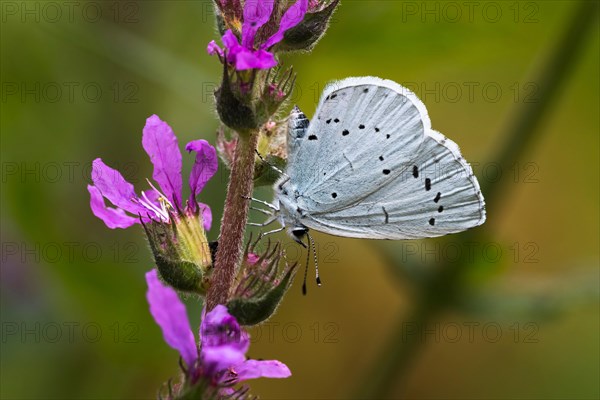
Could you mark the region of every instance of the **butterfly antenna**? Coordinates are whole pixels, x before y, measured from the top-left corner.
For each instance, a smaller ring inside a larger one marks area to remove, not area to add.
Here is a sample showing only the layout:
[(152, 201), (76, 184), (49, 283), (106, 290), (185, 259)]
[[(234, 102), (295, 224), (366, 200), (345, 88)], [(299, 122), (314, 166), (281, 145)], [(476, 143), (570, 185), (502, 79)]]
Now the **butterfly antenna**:
[(258, 151), (259, 150), (255, 150), (255, 151), (257, 155), (260, 159), (261, 161), (270, 166), (270, 167), (281, 175), (284, 176), (289, 179), (290, 177), (282, 170), (266, 160)]
[[(307, 235), (308, 237), (310, 242), (308, 243), (312, 244), (314, 258), (316, 277), (316, 282), (319, 287), (322, 283), (320, 278), (318, 266), (318, 262), (316, 248), (316, 247), (313, 239), (307, 231)], [(310, 246), (309, 244), (309, 250), (308, 250), (310, 253)]]
[(307, 291), (307, 284), (306, 286), (307, 279), (308, 265), (310, 258), (310, 240), (309, 242), (307, 252), (307, 259), (306, 259), (304, 275), (303, 282), (302, 291), (303, 295), (306, 295)]

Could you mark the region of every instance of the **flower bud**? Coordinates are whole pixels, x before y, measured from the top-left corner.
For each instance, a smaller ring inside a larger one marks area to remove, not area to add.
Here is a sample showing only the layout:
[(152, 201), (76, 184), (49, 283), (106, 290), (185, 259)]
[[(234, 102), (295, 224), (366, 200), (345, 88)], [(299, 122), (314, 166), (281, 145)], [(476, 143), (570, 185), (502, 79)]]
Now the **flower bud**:
[(221, 159), (227, 168), (230, 169), (233, 162), (238, 138), (236, 132), (231, 132), (231, 138), (227, 138), (225, 132), (226, 128), (222, 125), (217, 129), (216, 149)]
[[(286, 138), (287, 133), (286, 128), (287, 124), (270, 121), (266, 123), (260, 131), (259, 136), (257, 150), (264, 160), (257, 159), (254, 172), (254, 186), (271, 186), (280, 178), (280, 174), (277, 170), (284, 170), (286, 166), (287, 149)], [(219, 155), (226, 167), (230, 169), (234, 159), (235, 149), (238, 139), (236, 132), (232, 131), (230, 134), (231, 138), (226, 137), (225, 129), (222, 125), (217, 132), (217, 143), (216, 147)]]
[(293, 68), (288, 68), (284, 72), (282, 68), (278, 67), (267, 71), (265, 79), (265, 83), (262, 88), (262, 92), (260, 96), (260, 101), (257, 102), (257, 113), (262, 121), (267, 122), (277, 111), (281, 105), (285, 102), (292, 92), (295, 84), (296, 75), (293, 71)]
[(240, 271), (232, 298), (227, 305), (229, 312), (236, 317), (237, 321), (242, 325), (255, 325), (265, 321), (275, 312), (284, 295), (292, 284), (296, 269), (296, 263), (289, 267), (284, 260), (284, 266), (280, 266), (284, 253), (279, 242), (272, 248), (269, 240), (266, 250), (260, 256), (254, 253), (258, 240), (252, 244), (250, 238), (244, 256), (244, 262)]
[(217, 27), (222, 36), (228, 28), (238, 32), (241, 30), (241, 25), (243, 18), (242, 2), (239, 0), (215, 0), (215, 14), (217, 21)]
[(325, 33), (328, 28), (333, 13), (339, 3), (339, 0), (333, 0), (332, 2), (316, 11), (309, 11), (304, 17), (303, 21), (294, 27), (286, 31), (283, 39), (277, 46), (277, 50), (282, 51), (309, 51), (313, 49), (316, 44)]
[[(227, 64), (225, 62), (222, 83), (215, 93), (217, 111), (221, 120), (225, 125), (241, 134), (257, 129), (261, 125), (257, 122), (257, 118), (252, 106), (251, 84), (239, 78), (234, 81), (229, 73)], [(234, 71), (233, 75), (237, 75)]]

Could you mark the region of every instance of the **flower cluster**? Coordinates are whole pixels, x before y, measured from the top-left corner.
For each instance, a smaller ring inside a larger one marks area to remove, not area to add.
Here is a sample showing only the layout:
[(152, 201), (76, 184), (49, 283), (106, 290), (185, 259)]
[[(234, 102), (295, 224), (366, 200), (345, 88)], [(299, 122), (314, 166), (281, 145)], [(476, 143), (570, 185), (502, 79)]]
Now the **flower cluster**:
[(269, 75), (269, 71), (275, 67), (280, 68), (277, 59), (277, 52), (300, 50), (310, 50), (325, 33), (338, 1), (297, 0), (290, 2), (282, 0), (215, 0), (216, 9), (223, 47), (219, 46), (214, 40), (207, 45), (207, 52), (211, 55), (217, 55), (225, 67), (221, 87), (216, 91), (217, 110), (223, 123), (238, 133), (257, 130), (270, 119), (292, 91), (294, 77), (292, 70)]
[[(265, 40), (256, 38), (258, 32), (270, 19), (274, 10), (275, 0), (260, 1), (256, 0), (246, 0), (243, 10), (243, 23), (241, 29), (241, 43), (231, 29), (227, 30), (222, 38), (225, 50), (221, 49), (214, 40), (209, 43), (207, 50), (210, 55), (217, 54), (231, 64), (238, 70), (259, 69), (266, 69), (274, 67), (277, 63), (273, 54), (267, 50), (283, 39), (285, 32), (299, 24), (303, 20), (308, 8), (308, 0), (299, 0), (287, 9), (280, 19), (279, 26), (276, 32)], [(224, 9), (227, 5), (227, 0), (223, 0), (219, 3)]]
[(249, 336), (240, 326), (235, 317), (229, 314), (225, 306), (219, 305), (209, 312), (204, 312), (199, 332), (200, 342), (199, 348), (190, 325), (185, 306), (179, 299), (175, 291), (161, 283), (154, 269), (145, 275), (148, 287), (147, 298), (153, 318), (162, 330), (164, 338), (168, 345), (177, 350), (186, 365), (184, 384), (179, 389), (178, 396), (182, 396), (187, 392), (196, 392), (200, 386), (206, 392), (208, 387), (217, 388), (220, 394), (229, 394), (234, 391), (233, 386), (243, 381), (262, 377), (273, 378), (285, 378), (290, 376), (291, 372), (285, 364), (275, 360), (253, 360), (245, 358), (249, 347)]
[[(340, 0), (215, 0), (215, 9), (222, 47), (213, 40), (207, 45), (208, 54), (218, 56), (223, 66), (222, 84), (215, 93), (216, 107), (222, 125), (217, 143), (221, 157), (232, 171), (218, 242), (209, 243), (205, 234), (212, 226), (212, 214), (209, 206), (198, 201), (198, 196), (218, 169), (217, 151), (205, 139), (188, 142), (184, 149), (196, 157), (188, 179), (189, 197), (183, 198), (182, 157), (177, 138), (170, 126), (155, 115), (148, 118), (143, 129), (142, 144), (154, 167), (149, 187), (138, 194), (126, 179), (99, 158), (93, 161), (92, 185), (88, 185), (92, 213), (112, 229), (125, 228), (138, 224), (143, 226), (157, 267), (146, 274), (150, 312), (161, 329), (166, 343), (180, 353), (184, 380), (169, 387), (168, 399), (197, 399), (247, 398), (247, 388), (237, 386), (241, 382), (259, 377), (285, 378), (291, 375), (287, 366), (276, 360), (254, 360), (246, 358), (250, 336), (240, 327), (259, 324), (273, 315), (294, 278), (297, 265), (288, 265), (281, 245), (268, 243), (265, 251), (257, 251), (259, 241), (249, 241), (243, 252), (244, 232), (249, 206), (247, 199), (255, 185), (271, 184), (277, 177), (276, 167), (284, 168), (288, 120), (278, 120), (276, 116), (295, 86), (295, 75), (292, 68), (283, 69), (279, 64), (277, 54), (285, 51), (310, 50), (323, 35)], [(190, 326), (185, 306), (178, 297), (182, 291), (202, 298), (204, 304), (198, 342)], [(256, 151), (264, 153), (270, 167), (255, 168)], [(229, 128), (230, 140), (225, 138), (225, 127)]]
[[(199, 293), (206, 292), (207, 275), (212, 265), (210, 251), (205, 231), (211, 228), (212, 216), (209, 206), (197, 201), (197, 196), (215, 173), (218, 165), (216, 150), (206, 140), (195, 140), (186, 145), (186, 151), (197, 153), (189, 178), (190, 194), (184, 206), (182, 200), (182, 158), (177, 139), (171, 127), (154, 114), (147, 119), (143, 132), (142, 143), (154, 166), (153, 178), (158, 184), (162, 192), (149, 181), (150, 189), (137, 196), (132, 184), (126, 181), (119, 172), (109, 167), (99, 158), (93, 161), (92, 179), (94, 184), (88, 186), (92, 212), (110, 228), (126, 228), (137, 223), (143, 224), (158, 267), (164, 279), (177, 289)], [(104, 198), (110, 201), (115, 207), (106, 206)]]

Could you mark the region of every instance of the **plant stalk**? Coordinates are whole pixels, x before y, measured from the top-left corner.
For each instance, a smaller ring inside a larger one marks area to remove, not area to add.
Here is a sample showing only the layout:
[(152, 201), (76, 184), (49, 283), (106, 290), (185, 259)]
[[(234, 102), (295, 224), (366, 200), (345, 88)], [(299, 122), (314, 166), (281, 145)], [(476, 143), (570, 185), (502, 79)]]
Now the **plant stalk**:
[(247, 222), (250, 202), (246, 199), (252, 195), (255, 161), (255, 152), (259, 135), (257, 131), (249, 134), (240, 134), (236, 145), (234, 161), (231, 170), (218, 244), (211, 281), (207, 296), (207, 311), (212, 310), (217, 304), (227, 304), (237, 270), (238, 265), (240, 265), (243, 249), (245, 227)]

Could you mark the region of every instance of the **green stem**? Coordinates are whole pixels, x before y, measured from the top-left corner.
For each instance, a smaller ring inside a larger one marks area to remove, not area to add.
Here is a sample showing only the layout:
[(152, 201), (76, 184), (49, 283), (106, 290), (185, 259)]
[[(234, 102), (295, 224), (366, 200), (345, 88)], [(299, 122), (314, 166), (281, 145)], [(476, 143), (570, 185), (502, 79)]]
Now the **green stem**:
[(252, 132), (248, 134), (240, 134), (236, 147), (234, 160), (229, 181), (217, 252), (209, 290), (207, 296), (207, 309), (210, 310), (219, 304), (227, 304), (237, 269), (241, 261), (243, 249), (244, 234), (248, 216), (249, 204), (247, 197), (251, 196), (253, 188), (255, 153), (258, 137), (258, 132)]
[[(368, 377), (356, 392), (359, 398), (384, 398), (399, 383), (423, 344), (420, 329), (424, 329), (439, 315), (453, 305), (462, 288), (463, 278), (470, 266), (469, 260), (462, 259), (453, 263), (447, 262), (441, 266), (439, 273), (423, 286), (416, 300), (417, 305), (412, 312), (399, 318), (394, 329), (379, 358)], [(598, 6), (596, 2), (581, 1), (563, 36), (556, 46), (538, 80), (540, 97), (538, 102), (523, 105), (518, 111), (514, 122), (508, 126), (507, 140), (497, 159), (503, 168), (509, 167), (521, 157), (535, 137), (536, 129), (555, 99), (573, 66), (589, 32), (597, 18)], [(501, 194), (506, 193), (499, 184), (490, 184), (482, 188), (488, 204), (488, 216), (492, 217), (491, 207), (495, 208)], [(477, 241), (479, 230), (473, 230), (459, 236), (462, 243)], [(416, 327), (416, 333), (407, 335), (407, 326)]]

